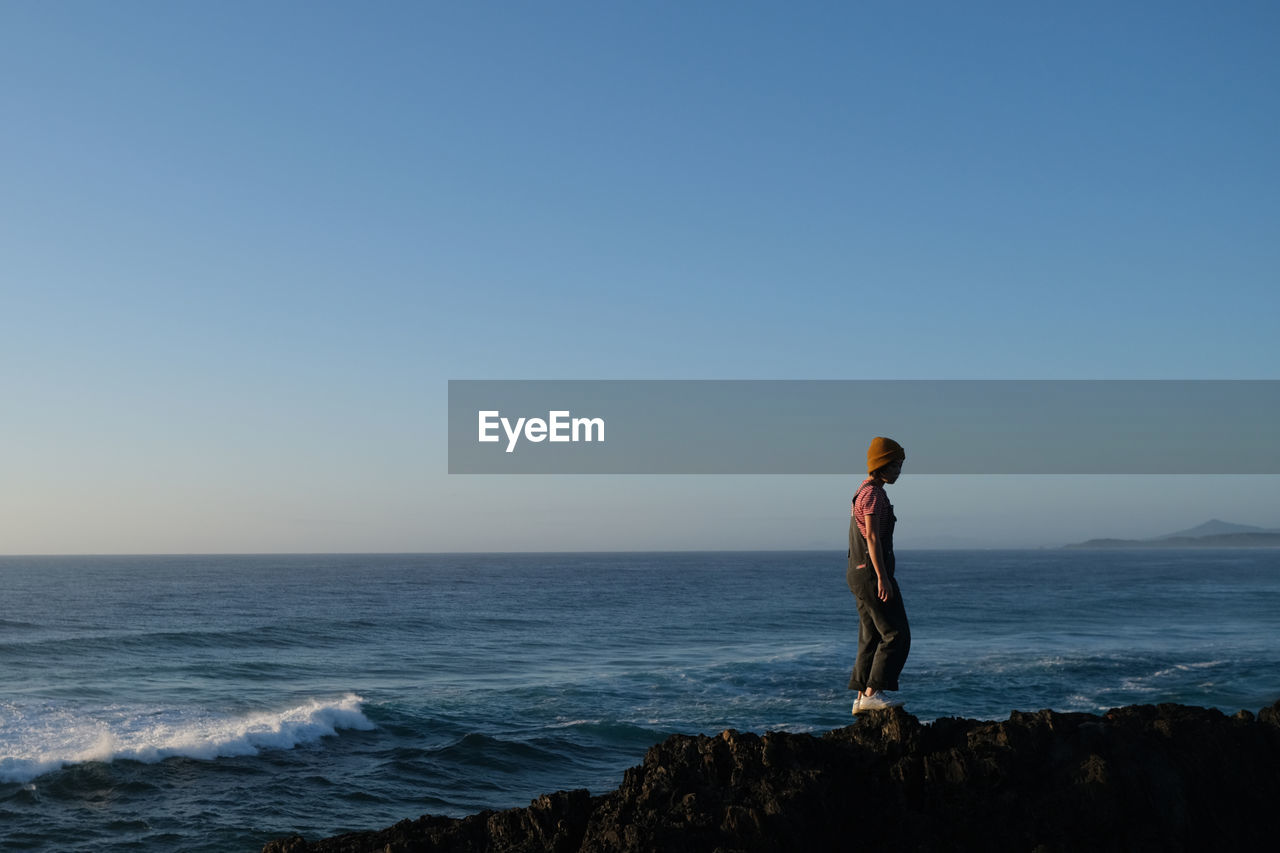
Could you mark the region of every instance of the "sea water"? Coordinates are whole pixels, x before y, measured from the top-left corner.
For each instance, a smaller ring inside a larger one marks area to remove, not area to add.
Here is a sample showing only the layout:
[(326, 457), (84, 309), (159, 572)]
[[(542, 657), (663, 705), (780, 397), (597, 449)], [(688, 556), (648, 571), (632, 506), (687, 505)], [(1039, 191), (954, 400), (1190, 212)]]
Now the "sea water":
[[(668, 734), (748, 730), (824, 731), (851, 723), (848, 683), (858, 626), (841, 551), (582, 554), (59, 557), (0, 557), (0, 848), (7, 850), (254, 851), (271, 838), (297, 833), (312, 837), (384, 826), (426, 813), (454, 815), (525, 805), (540, 793), (580, 787), (603, 793)], [(898, 574), (914, 636), (899, 695), (922, 721), (944, 716), (1005, 719), (1011, 710), (1099, 711), (1124, 704), (1172, 702), (1257, 711), (1280, 696), (1280, 550), (1154, 550), (924, 551), (900, 553)]]

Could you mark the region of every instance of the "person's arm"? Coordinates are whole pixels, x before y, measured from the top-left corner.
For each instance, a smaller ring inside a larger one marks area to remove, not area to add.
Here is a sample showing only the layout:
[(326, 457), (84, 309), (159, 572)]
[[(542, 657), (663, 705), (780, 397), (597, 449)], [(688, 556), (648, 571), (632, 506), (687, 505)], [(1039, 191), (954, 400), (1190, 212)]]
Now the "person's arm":
[(882, 568), (883, 560), (880, 542), (878, 536), (878, 529), (876, 515), (869, 513), (865, 516), (866, 538), (870, 560), (877, 576), (878, 586), (877, 597), (884, 602), (890, 601), (893, 596), (893, 587), (886, 571)]

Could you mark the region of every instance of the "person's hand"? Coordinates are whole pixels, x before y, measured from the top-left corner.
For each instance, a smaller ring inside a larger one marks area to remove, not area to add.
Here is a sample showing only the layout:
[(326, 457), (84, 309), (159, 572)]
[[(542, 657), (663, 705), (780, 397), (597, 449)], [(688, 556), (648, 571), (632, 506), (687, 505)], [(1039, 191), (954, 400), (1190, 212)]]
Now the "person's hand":
[(892, 600), (893, 596), (893, 588), (892, 583), (886, 583), (883, 577), (877, 576), (878, 586), (877, 597), (883, 602), (888, 602)]

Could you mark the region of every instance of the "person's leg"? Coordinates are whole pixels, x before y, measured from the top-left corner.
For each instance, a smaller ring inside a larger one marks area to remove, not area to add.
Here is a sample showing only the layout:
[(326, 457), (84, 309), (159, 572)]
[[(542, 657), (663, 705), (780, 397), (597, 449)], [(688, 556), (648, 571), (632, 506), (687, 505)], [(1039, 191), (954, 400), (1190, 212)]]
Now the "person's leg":
[(879, 639), (867, 679), (867, 686), (874, 690), (886, 690), (895, 691), (899, 689), (899, 678), (910, 650), (910, 630), (900, 589), (894, 579), (894, 595), (891, 601), (883, 602), (876, 598), (869, 605), (868, 610)]
[(859, 620), (859, 635), (857, 651), (853, 672), (847, 688), (864, 692), (871, 676), (873, 662), (881, 639), (867, 605), (862, 595), (855, 595)]

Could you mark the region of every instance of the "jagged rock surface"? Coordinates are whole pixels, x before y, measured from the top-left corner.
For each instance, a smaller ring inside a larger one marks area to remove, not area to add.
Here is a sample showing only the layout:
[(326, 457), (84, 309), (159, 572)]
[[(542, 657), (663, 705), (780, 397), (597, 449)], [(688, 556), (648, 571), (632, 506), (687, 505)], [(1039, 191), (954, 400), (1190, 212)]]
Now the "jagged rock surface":
[(1280, 706), (1279, 702), (1256, 715), (1174, 705), (1130, 706), (1098, 715), (1052, 712), (1018, 713), (999, 723), (946, 717), (926, 726), (900, 709), (865, 714), (854, 725), (819, 736), (786, 733), (674, 736), (649, 750), (642, 764), (627, 771), (618, 790), (595, 798), (581, 790), (542, 796), (526, 808), (476, 814), (460, 819), (427, 816), (382, 830), (308, 842), (298, 837), (268, 842), (262, 853), (410, 853), (414, 851), (465, 851), (469, 853), (688, 851), (904, 850), (1105, 851), (1280, 848)]

